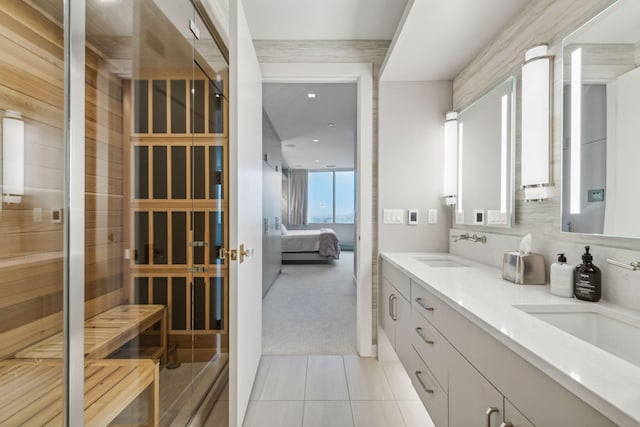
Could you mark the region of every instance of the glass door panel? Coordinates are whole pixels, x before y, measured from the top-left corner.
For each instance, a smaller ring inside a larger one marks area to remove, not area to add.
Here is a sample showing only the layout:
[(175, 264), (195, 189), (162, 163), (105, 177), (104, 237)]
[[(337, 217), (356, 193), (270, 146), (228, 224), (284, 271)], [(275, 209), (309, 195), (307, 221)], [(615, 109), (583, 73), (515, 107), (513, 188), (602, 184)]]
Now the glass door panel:
[[(63, 295), (68, 286), (63, 270), (69, 261), (64, 244), (68, 230), (64, 227), (63, 215), (65, 203), (66, 169), (64, 59), (63, 0), (48, 0), (44, 9), (36, 2), (1, 1), (0, 4), (0, 136), (0, 288), (0, 425), (63, 425), (65, 398), (63, 387), (64, 368), (63, 353)], [(48, 339), (53, 344), (49, 358), (43, 345)]]

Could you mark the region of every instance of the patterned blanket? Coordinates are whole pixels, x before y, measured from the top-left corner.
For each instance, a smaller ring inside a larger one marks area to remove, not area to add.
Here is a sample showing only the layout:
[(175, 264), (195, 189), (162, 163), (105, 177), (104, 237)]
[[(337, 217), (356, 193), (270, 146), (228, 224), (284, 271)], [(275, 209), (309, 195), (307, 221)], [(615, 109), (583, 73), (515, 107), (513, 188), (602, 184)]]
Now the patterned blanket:
[(322, 256), (331, 257), (335, 259), (339, 259), (340, 251), (339, 240), (334, 230), (327, 228), (320, 228), (319, 245), (319, 254)]

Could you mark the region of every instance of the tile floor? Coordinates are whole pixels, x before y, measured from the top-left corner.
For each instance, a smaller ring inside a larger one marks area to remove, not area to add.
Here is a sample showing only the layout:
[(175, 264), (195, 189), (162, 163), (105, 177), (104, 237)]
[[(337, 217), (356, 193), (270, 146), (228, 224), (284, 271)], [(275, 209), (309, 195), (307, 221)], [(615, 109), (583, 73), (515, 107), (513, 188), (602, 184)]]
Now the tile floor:
[(263, 356), (255, 381), (247, 413), (243, 427), (427, 427), (434, 426), (418, 397), (407, 375), (399, 361), (382, 361), (350, 355), (340, 355), (311, 356)]

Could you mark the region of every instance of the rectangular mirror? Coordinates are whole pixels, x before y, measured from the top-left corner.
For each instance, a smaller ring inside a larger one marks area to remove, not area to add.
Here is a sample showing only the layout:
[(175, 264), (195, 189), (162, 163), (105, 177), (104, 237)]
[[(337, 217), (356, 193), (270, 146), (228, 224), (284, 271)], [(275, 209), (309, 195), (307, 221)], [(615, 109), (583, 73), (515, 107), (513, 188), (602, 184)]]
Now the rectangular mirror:
[(456, 224), (512, 227), (514, 169), (515, 77), (509, 77), (458, 114), (458, 190), (456, 210)]
[(640, 238), (640, 223), (637, 218), (640, 201), (637, 185), (640, 180), (640, 170), (637, 160), (640, 156), (640, 68), (640, 2), (633, 0), (620, 0), (563, 40), (563, 84), (562, 231), (634, 238)]

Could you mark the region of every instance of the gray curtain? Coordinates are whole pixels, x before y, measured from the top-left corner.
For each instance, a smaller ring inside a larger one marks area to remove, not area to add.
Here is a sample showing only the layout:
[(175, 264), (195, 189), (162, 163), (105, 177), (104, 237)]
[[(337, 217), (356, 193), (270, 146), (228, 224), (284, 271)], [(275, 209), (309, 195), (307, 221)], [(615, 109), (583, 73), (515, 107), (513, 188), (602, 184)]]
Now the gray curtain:
[(290, 189), (289, 212), (289, 224), (294, 225), (307, 225), (307, 202), (308, 180), (308, 170), (296, 169), (291, 172), (290, 177)]

